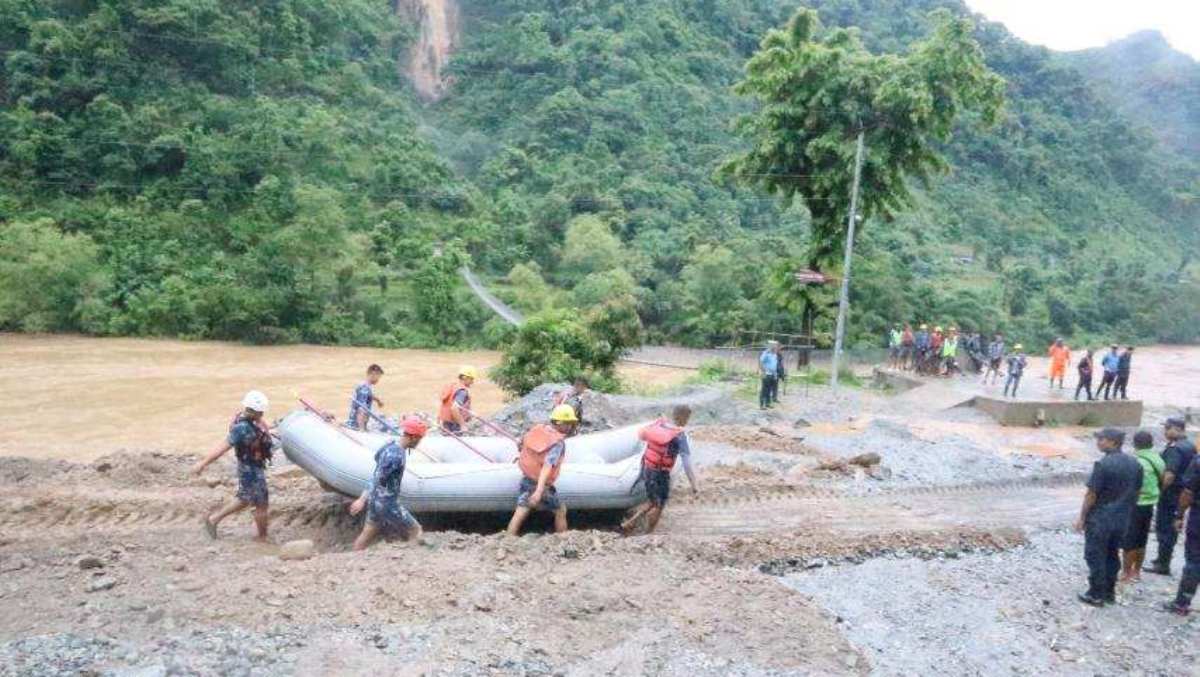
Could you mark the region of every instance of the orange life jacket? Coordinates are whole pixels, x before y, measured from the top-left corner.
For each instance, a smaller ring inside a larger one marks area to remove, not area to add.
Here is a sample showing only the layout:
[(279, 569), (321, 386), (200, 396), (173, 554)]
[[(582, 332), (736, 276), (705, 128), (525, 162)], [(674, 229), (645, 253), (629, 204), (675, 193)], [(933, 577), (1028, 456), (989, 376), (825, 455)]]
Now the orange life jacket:
[(658, 470), (671, 470), (676, 462), (676, 454), (671, 453), (670, 448), (671, 444), (684, 430), (661, 418), (639, 431), (639, 438), (646, 443), (646, 448), (643, 458), (643, 463), (650, 468)]
[(439, 422), (444, 423), (456, 422), (456, 420), (453, 414), (454, 401), (459, 391), (464, 389), (467, 393), (467, 397), (464, 406), (470, 410), (470, 393), (468, 388), (460, 382), (457, 381), (446, 386), (443, 390), (441, 396), (441, 403), (438, 416)]
[(256, 434), (247, 451), (239, 447), (235, 449), (235, 454), (239, 461), (261, 464), (267, 464), (272, 458), (273, 454), (272, 450), (273, 442), (268, 427), (262, 418), (252, 421), (244, 418), (244, 411), (238, 411), (233, 418), (229, 426), (230, 431), (241, 421), (246, 420), (254, 426)]
[[(525, 477), (534, 480), (538, 479), (542, 470), (547, 455), (552, 447), (565, 439), (564, 435), (548, 424), (540, 424), (529, 430), (522, 440), (520, 452), (518, 459), (518, 465)], [(559, 474), (562, 460), (553, 468), (548, 479), (548, 485), (553, 485)]]

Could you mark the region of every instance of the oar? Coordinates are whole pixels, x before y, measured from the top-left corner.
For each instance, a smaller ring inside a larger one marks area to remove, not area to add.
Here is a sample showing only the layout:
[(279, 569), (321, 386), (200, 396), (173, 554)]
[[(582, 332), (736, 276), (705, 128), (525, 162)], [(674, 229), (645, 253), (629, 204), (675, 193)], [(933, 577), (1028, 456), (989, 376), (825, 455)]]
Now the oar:
[(500, 434), (516, 444), (520, 447), (520, 441), (507, 431), (496, 424), (481, 416), (477, 415), (469, 409), (461, 405), (455, 405), (464, 411), (474, 419), (478, 420), (490, 429)]
[(298, 401), (307, 409), (311, 412), (319, 416), (337, 430), (341, 434), (359, 446), (365, 446), (357, 439), (351, 436), (338, 425), (328, 422), (328, 414), (314, 406), (298, 395), (297, 396)]
[[(404, 433), (383, 419), (364, 407), (359, 407), (365, 414), (383, 427), (386, 431), (395, 435), (403, 435)], [(421, 453), (432, 462), (439, 462), (427, 452), (417, 448), (413, 448), (412, 451), (417, 451)]]
[(446, 428), (443, 425), (440, 430), (445, 434), (456, 440), (489, 463), (494, 463), (493, 459), (484, 454), (477, 449), (460, 436)]

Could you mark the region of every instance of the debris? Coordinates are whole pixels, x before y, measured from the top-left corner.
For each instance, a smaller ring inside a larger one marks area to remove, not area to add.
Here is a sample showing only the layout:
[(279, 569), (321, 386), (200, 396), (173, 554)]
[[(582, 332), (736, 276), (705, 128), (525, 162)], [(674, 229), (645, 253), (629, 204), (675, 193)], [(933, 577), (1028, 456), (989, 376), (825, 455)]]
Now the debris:
[(86, 555), (79, 558), (76, 562), (77, 567), (82, 570), (99, 569), (105, 567), (103, 562), (99, 557), (88, 555)]
[(116, 585), (116, 580), (105, 577), (92, 580), (85, 588), (85, 592), (89, 593), (103, 591), (111, 589)]

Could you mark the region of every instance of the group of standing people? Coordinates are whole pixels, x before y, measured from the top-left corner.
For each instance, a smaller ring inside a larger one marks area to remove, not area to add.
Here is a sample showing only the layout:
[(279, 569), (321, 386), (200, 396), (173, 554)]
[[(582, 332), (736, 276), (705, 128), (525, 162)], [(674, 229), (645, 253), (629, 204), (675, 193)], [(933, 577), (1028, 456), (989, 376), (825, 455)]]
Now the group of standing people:
[[(365, 523), (353, 546), (355, 550), (365, 549), (381, 535), (398, 535), (408, 540), (421, 539), (422, 526), (401, 502), (401, 486), (409, 453), (417, 448), (430, 429), (422, 417), (407, 414), (394, 425), (373, 413), (374, 406), (384, 407), (374, 390), (385, 372), (377, 363), (368, 366), (365, 380), (353, 389), (345, 429), (365, 431), (373, 420), (378, 428), (392, 435), (374, 453), (375, 467), (367, 489), (347, 507), (354, 516), (366, 511)], [(557, 494), (556, 482), (566, 456), (566, 440), (577, 432), (582, 416), (584, 395), (588, 389), (587, 379), (580, 377), (568, 388), (556, 394), (548, 423), (534, 425), (519, 439), (516, 463), (521, 475), (516, 491), (516, 504), (506, 532), (516, 536), (531, 513), (537, 509), (553, 513), (555, 532), (567, 530), (567, 507)], [(191, 469), (197, 476), (232, 448), (237, 461), (238, 488), (233, 500), (206, 517), (202, 525), (210, 538), (216, 539), (220, 522), (231, 515), (253, 507), (257, 541), (267, 541), (269, 520), (269, 494), (266, 469), (272, 458), (275, 441), (264, 417), (269, 407), (266, 395), (257, 390), (247, 393), (228, 428), (227, 436)], [(644, 517), (647, 531), (654, 529), (670, 496), (670, 473), (680, 459), (694, 493), (700, 489), (690, 458), (690, 447), (685, 429), (692, 412), (686, 405), (676, 405), (668, 418), (661, 418), (639, 431), (639, 438), (644, 444), (640, 481), (644, 484), (648, 498), (620, 527), (628, 535)], [(477, 377), (474, 367), (462, 366), (455, 381), (441, 389), (437, 422), (442, 434), (459, 439), (472, 418), (470, 390)], [(335, 426), (332, 414), (314, 411)]]
[[(1182, 615), (1188, 614), (1200, 580), (1200, 515), (1192, 508), (1195, 497), (1200, 491), (1200, 463), (1195, 462), (1196, 446), (1187, 438), (1185, 418), (1169, 418), (1164, 425), (1165, 446), (1161, 452), (1154, 452), (1154, 439), (1149, 431), (1139, 431), (1133, 436), (1134, 456), (1123, 453), (1124, 432), (1109, 427), (1096, 434), (1097, 447), (1104, 455), (1092, 468), (1076, 528), (1085, 534), (1085, 558), (1089, 571), (1087, 590), (1078, 596), (1081, 601), (1094, 606), (1115, 604), (1117, 582), (1133, 583), (1139, 580), (1141, 571), (1170, 577), (1174, 549), (1180, 533), (1185, 535), (1184, 555), (1185, 563), (1175, 598), (1163, 604), (1165, 610)], [(1143, 566), (1152, 526), (1158, 542), (1156, 558), (1148, 565)]]
[[(895, 324), (888, 332), (889, 367), (899, 370), (911, 370), (928, 375), (950, 375), (958, 371), (958, 357), (961, 348), (972, 371), (983, 373), (983, 383), (994, 385), (1004, 376), (1004, 397), (1016, 398), (1018, 389), (1030, 360), (1020, 342), (1009, 348), (1002, 333), (997, 331), (985, 347), (979, 332), (968, 332), (961, 336), (953, 325), (945, 334), (939, 325), (931, 331), (922, 323), (915, 332), (910, 324)], [(1087, 349), (1076, 364), (1078, 379), (1075, 392), (1076, 401), (1084, 393), (1088, 400), (1127, 399), (1134, 347), (1129, 345), (1123, 350), (1116, 344), (1112, 344), (1109, 351), (1100, 360), (1101, 380), (1093, 394), (1094, 351)], [(1051, 388), (1057, 382), (1059, 389), (1065, 389), (1065, 378), (1071, 359), (1071, 351), (1062, 338), (1057, 338), (1047, 351), (1050, 361), (1049, 377)]]

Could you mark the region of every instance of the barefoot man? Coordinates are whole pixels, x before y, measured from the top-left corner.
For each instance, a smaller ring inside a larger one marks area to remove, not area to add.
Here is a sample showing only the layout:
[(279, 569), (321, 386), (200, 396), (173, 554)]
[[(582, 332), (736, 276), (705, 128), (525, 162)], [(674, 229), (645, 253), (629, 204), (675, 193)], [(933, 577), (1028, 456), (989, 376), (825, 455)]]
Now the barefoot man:
[(243, 408), (234, 418), (230, 425), (227, 438), (192, 468), (192, 473), (198, 477), (207, 466), (217, 460), (232, 448), (237, 459), (239, 484), (237, 493), (234, 500), (205, 519), (204, 527), (210, 538), (217, 539), (217, 525), (225, 518), (250, 506), (254, 506), (254, 520), (257, 530), (256, 541), (266, 542), (268, 533), (268, 488), (266, 480), (266, 466), (271, 458), (273, 441), (264, 417), (268, 407), (268, 399), (263, 393), (254, 390), (247, 393), (242, 401)]
[(395, 532), (401, 533), (406, 539), (420, 542), (422, 531), (421, 526), (409, 511), (399, 503), (401, 484), (405, 469), (407, 451), (416, 448), (428, 430), (426, 424), (417, 417), (409, 417), (402, 422), (401, 427), (403, 434), (399, 442), (391, 439), (375, 452), (376, 466), (369, 488), (348, 507), (352, 515), (360, 514), (365, 507), (369, 507), (363, 530), (353, 543), (353, 550), (360, 551), (366, 549), (379, 535)]
[(681, 459), (693, 493), (698, 493), (698, 483), (690, 461), (690, 447), (684, 428), (689, 421), (692, 411), (687, 405), (676, 405), (672, 412), (672, 423), (661, 418), (640, 431), (639, 436), (646, 446), (643, 457), (642, 478), (647, 494), (647, 501), (640, 506), (631, 517), (621, 524), (622, 531), (628, 536), (639, 518), (646, 514), (647, 523), (646, 534), (654, 531), (669, 498), (671, 473), (677, 458)]
[(555, 407), (550, 415), (550, 424), (539, 424), (530, 429), (521, 442), (518, 463), (523, 476), (520, 483), (517, 505), (507, 529), (508, 534), (516, 536), (530, 513), (534, 508), (554, 513), (554, 532), (561, 533), (567, 531), (567, 508), (558, 497), (554, 484), (559, 474), (565, 455), (565, 441), (574, 431), (578, 422), (574, 409), (569, 405), (564, 404)]

